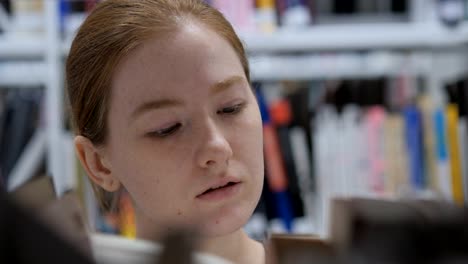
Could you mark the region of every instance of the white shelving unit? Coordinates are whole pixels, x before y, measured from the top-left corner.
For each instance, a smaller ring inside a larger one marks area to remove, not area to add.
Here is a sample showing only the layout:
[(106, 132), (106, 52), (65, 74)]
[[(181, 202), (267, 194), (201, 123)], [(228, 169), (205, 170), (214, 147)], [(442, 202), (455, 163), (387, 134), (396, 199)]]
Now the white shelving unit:
[[(336, 25), (317, 25), (304, 30), (285, 31), (281, 29), (271, 34), (239, 33), (250, 56), (252, 79), (258, 81), (295, 80), (391, 76), (399, 75), (403, 72), (428, 78), (432, 92), (441, 104), (444, 100), (440, 87), (447, 80), (455, 79), (468, 72), (468, 22), (451, 29), (440, 25), (432, 15), (432, 19), (418, 19), (409, 23), (391, 23)], [(10, 59), (27, 59), (32, 61), (30, 66), (25, 67), (21, 70), (12, 70), (8, 63), (0, 64), (0, 86), (44, 84), (46, 88), (46, 105), (47, 127), (45, 128), (48, 170), (54, 178), (55, 187), (59, 195), (65, 190), (68, 180), (63, 177), (70, 168), (65, 167), (66, 162), (64, 154), (69, 147), (64, 145), (63, 110), (62, 104), (63, 92), (63, 56), (68, 55), (71, 39), (59, 40), (59, 19), (58, 0), (45, 0), (46, 31), (44, 36), (27, 37), (21, 36), (0, 38), (0, 59), (4, 61)], [(34, 74), (27, 67), (38, 67), (42, 63), (41, 69)], [(428, 12), (411, 12), (419, 17)], [(350, 52), (359, 51), (371, 51), (358, 55)], [(429, 1), (418, 1), (420, 6)], [(292, 54), (301, 52), (302, 56)]]
[(308, 55), (293, 56), (289, 55), (277, 56), (279, 55), (264, 55), (252, 56), (250, 59), (252, 79), (256, 81), (271, 81), (288, 79), (297, 80), (324, 79), (355, 78), (370, 78), (388, 76), (398, 76), (404, 73), (405, 74), (416, 76), (428, 76), (433, 74), (435, 65), (445, 81), (457, 79), (467, 72), (468, 68), (468, 48), (459, 48), (452, 51), (418, 51), (408, 52), (384, 51), (376, 51), (363, 54), (347, 53)]
[[(47, 71), (46, 105), (47, 121), (47, 139), (48, 143), (47, 162), (48, 171), (52, 175), (55, 190), (58, 196), (61, 196), (68, 188), (65, 183), (69, 181), (65, 177), (67, 168), (64, 167), (66, 163), (65, 157), (64, 134), (65, 136), (64, 123), (64, 111), (63, 107), (64, 93), (64, 79), (62, 57), (60, 49), (60, 27), (59, 4), (59, 0), (47, 0), (45, 4), (46, 31), (47, 49), (45, 55), (45, 60), (48, 66)], [(75, 168), (68, 168), (69, 170)]]
[(45, 38), (41, 38), (40, 36), (33, 37), (29, 36), (2, 36), (0, 39), (0, 59), (16, 58), (20, 59), (23, 58), (27, 59), (36, 58), (43, 58), (46, 52), (47, 48)]
[(46, 85), (46, 73), (47, 67), (46, 63), (38, 61), (40, 62), (14, 62), (0, 63), (0, 87), (37, 87), (42, 85)]
[(20, 158), (18, 163), (12, 171), (8, 189), (12, 190), (30, 178), (39, 165), (44, 153), (46, 153), (48, 173), (52, 176), (56, 193), (59, 197), (66, 191), (68, 179), (64, 179), (64, 175), (68, 175), (63, 165), (67, 162), (65, 158), (66, 148), (64, 144), (65, 133), (63, 126), (63, 90), (62, 55), (59, 49), (60, 42), (59, 33), (59, 9), (58, 0), (46, 0), (44, 4), (45, 32), (41, 35), (28, 36), (12, 33), (8, 33), (0, 38), (0, 57), (2, 61), (0, 65), (0, 86), (19, 87), (36, 87), (45, 86), (45, 128), (39, 129), (33, 137)]
[[(308, 29), (300, 29), (292, 31), (288, 31), (280, 29), (273, 33), (250, 33), (240, 32), (239, 35), (246, 48), (247, 52), (251, 54), (274, 54), (280, 52), (338, 52), (356, 50), (372, 50), (393, 49), (404, 50), (437, 49), (445, 49), (449, 47), (457, 47), (468, 43), (468, 22), (465, 22), (455, 28), (451, 29), (435, 22), (426, 22), (422, 23), (395, 23), (375, 24), (325, 25), (313, 26)], [(62, 43), (61, 47), (63, 54), (67, 55), (73, 39), (69, 38)]]
[(464, 23), (452, 29), (446, 27), (437, 22), (415, 22), (413, 23), (390, 23), (335, 25), (327, 25), (313, 26), (308, 29), (300, 29), (293, 31), (278, 30), (277, 32), (269, 34), (249, 33), (240, 33), (240, 35), (246, 45), (249, 52), (254, 53), (269, 53), (299, 51), (307, 52), (316, 51), (345, 51), (354, 50), (399, 49), (444, 48), (462, 45), (468, 43), (468, 23)]
[(428, 66), (429, 62), (425, 60), (428, 54), (418, 54), (414, 56), (420, 59), (410, 58), (412, 55), (403, 55), (397, 52), (374, 52), (367, 54), (344, 53), (338, 54), (308, 55), (292, 56), (276, 56), (264, 55), (252, 57), (250, 61), (252, 70), (252, 79), (256, 81), (270, 81), (290, 79), (297, 80), (324, 79), (357, 78), (370, 78), (386, 76), (396, 76), (405, 73), (413, 75), (419, 75), (427, 73), (430, 70)]

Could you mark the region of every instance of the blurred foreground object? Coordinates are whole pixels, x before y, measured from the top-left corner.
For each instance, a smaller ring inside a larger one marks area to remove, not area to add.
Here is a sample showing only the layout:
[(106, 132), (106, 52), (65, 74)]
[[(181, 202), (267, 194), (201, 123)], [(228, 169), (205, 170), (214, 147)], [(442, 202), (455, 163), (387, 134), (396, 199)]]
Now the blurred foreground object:
[(50, 177), (43, 176), (32, 180), (11, 193), (0, 192), (0, 263), (97, 263), (101, 264), (108, 263), (116, 264), (121, 263), (144, 263), (199, 264), (227, 264), (231, 263), (218, 257), (201, 253), (195, 251), (195, 238), (191, 232), (175, 231), (169, 234), (160, 244), (148, 241), (127, 239), (121, 236), (90, 233), (84, 221), (83, 211), (75, 193), (70, 191), (57, 199)]
[(281, 235), (272, 235), (268, 242), (266, 251), (267, 255), (266, 262), (268, 264), (280, 264), (293, 263), (297, 264), (308, 263), (325, 263), (329, 264), (336, 263), (336, 256), (331, 243), (319, 239), (313, 236), (301, 235)]
[(418, 263), (468, 263), (468, 210), (451, 204), (433, 201), (391, 201), (358, 199), (334, 200), (332, 216), (331, 242), (334, 246), (341, 263), (385, 263), (389, 264)]
[[(298, 263), (384, 263), (388, 264), (413, 263), (445, 264), (468, 263), (468, 210), (451, 204), (433, 201), (393, 201), (362, 199), (334, 199), (332, 207), (331, 237), (327, 240), (321, 240), (314, 236), (296, 235), (272, 235), (265, 244), (267, 264)], [(56, 199), (49, 177), (43, 177), (34, 180), (10, 194), (0, 192), (0, 263), (149, 263), (181, 263), (226, 264), (230, 262), (215, 256), (196, 251), (196, 238), (193, 233), (175, 229), (161, 243), (139, 240), (133, 240), (114, 235), (90, 234), (83, 220), (82, 210), (73, 192), (68, 193), (60, 198)]]
[(169, 234), (161, 244), (148, 241), (138, 240), (134, 240), (115, 235), (95, 234), (91, 235), (91, 241), (94, 257), (98, 264), (151, 264), (151, 263), (166, 264), (228, 264), (232, 263), (219, 257), (212, 255), (194, 251), (193, 239), (190, 233), (176, 231)]
[(451, 204), (433, 201), (393, 201), (362, 199), (337, 199), (333, 201), (332, 207), (330, 239), (322, 240), (312, 236), (284, 235), (272, 235), (269, 241), (269, 263), (281, 264), (286, 263), (341, 263), (347, 263), (372, 264), (376, 263), (395, 264), (425, 263), (432, 264), (445, 264), (468, 263), (468, 210)]
[(88, 231), (84, 220), (83, 211), (77, 196), (74, 192), (69, 192), (57, 199), (52, 185), (51, 178), (46, 176), (42, 176), (34, 179), (15, 190), (11, 195), (12, 199), (28, 213), (36, 219), (61, 238), (76, 248), (84, 255), (91, 257), (91, 248), (88, 236)]
[[(55, 231), (47, 225), (37, 216), (17, 205), (17, 202), (13, 202), (10, 197), (7, 197), (5, 193), (0, 192), (0, 263), (80, 263), (84, 264), (88, 263), (92, 263), (83, 252), (84, 247), (80, 250), (75, 247)], [(60, 219), (64, 221), (63, 226), (72, 225), (69, 219)], [(73, 235), (74, 239), (82, 236), (77, 236)]]

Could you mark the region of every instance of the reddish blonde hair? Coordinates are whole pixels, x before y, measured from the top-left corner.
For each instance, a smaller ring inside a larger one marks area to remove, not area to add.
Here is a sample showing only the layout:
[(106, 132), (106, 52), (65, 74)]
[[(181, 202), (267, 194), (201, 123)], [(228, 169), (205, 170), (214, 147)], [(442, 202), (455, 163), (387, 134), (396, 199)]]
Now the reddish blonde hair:
[[(108, 131), (107, 120), (111, 87), (111, 79), (117, 66), (124, 57), (146, 40), (154, 37), (161, 38), (174, 32), (186, 23), (198, 22), (217, 33), (231, 45), (241, 62), (247, 79), (250, 80), (248, 63), (243, 45), (230, 24), (221, 13), (201, 0), (107, 0), (99, 3), (81, 26), (72, 44), (66, 66), (66, 76), (68, 97), (71, 109), (72, 124), (76, 133), (86, 137), (96, 145), (105, 144)], [(94, 191), (102, 206), (107, 210), (111, 206), (114, 195), (108, 193), (98, 186), (93, 184)]]

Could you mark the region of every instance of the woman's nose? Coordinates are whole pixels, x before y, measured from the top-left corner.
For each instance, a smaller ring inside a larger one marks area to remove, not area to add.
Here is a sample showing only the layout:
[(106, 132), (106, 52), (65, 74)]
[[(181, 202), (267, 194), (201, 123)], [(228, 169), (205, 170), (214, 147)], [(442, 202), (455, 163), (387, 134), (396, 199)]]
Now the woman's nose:
[(200, 167), (207, 168), (217, 166), (225, 166), (233, 154), (230, 144), (226, 138), (224, 131), (217, 126), (213, 121), (208, 121), (205, 126), (200, 132), (200, 136), (199, 149), (197, 155), (197, 161)]

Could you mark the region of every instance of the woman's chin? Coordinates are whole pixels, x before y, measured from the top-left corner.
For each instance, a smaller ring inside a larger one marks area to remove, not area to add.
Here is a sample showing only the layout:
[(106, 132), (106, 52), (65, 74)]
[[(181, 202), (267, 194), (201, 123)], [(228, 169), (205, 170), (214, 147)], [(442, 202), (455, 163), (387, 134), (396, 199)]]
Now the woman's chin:
[(227, 235), (232, 233), (242, 228), (246, 224), (252, 212), (248, 212), (239, 212), (227, 214), (222, 215), (205, 220), (202, 225), (199, 226), (199, 231), (202, 236), (210, 237), (214, 237)]

